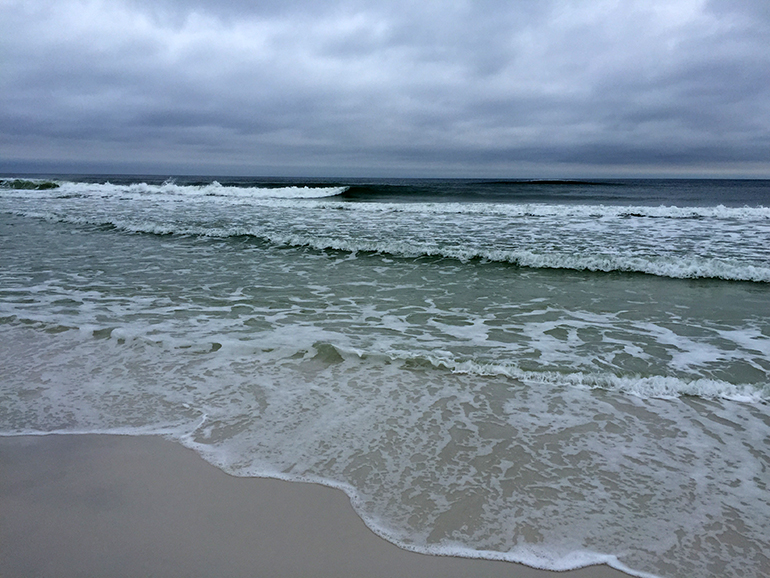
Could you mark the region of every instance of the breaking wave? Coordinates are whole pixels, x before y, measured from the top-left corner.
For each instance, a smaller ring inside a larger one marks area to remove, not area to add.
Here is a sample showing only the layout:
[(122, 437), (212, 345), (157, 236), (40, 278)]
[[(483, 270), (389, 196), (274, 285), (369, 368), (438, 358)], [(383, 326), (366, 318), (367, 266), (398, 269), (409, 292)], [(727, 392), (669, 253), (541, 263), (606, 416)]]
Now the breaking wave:
[(714, 279), (763, 283), (770, 283), (770, 267), (750, 264), (728, 259), (710, 258), (688, 255), (642, 256), (611, 253), (605, 254), (583, 254), (575, 252), (536, 251), (525, 249), (507, 249), (481, 248), (456, 244), (441, 245), (437, 243), (406, 240), (376, 240), (283, 233), (246, 226), (213, 227), (179, 224), (157, 223), (149, 221), (139, 222), (117, 219), (101, 219), (49, 213), (15, 211), (15, 215), (73, 224), (113, 228), (125, 232), (142, 234), (192, 236), (215, 238), (250, 237), (278, 246), (305, 247), (321, 251), (330, 250), (357, 253), (381, 254), (401, 258), (445, 258), (463, 261), (478, 261), (507, 264), (532, 269), (558, 269), (607, 273), (637, 273), (679, 279)]
[(91, 183), (64, 181), (60, 182), (38, 181), (16, 179), (0, 182), (2, 188), (9, 189), (42, 192), (38, 194), (59, 198), (118, 198), (122, 200), (139, 199), (168, 200), (192, 200), (197, 198), (216, 197), (240, 200), (289, 199), (317, 199), (338, 196), (348, 190), (347, 186), (322, 187), (318, 186), (241, 186), (223, 185), (216, 181), (198, 185), (180, 185), (171, 180), (158, 184), (139, 182), (129, 184)]

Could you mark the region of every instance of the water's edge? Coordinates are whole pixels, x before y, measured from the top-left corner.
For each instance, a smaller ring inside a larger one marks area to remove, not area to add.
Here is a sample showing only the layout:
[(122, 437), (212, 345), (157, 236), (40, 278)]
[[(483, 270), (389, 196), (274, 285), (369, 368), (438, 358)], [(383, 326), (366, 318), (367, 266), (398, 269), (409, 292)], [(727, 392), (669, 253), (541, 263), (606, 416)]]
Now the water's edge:
[(401, 542), (393, 537), (392, 533), (372, 519), (362, 514), (359, 496), (356, 490), (350, 485), (319, 477), (301, 476), (293, 476), (277, 472), (263, 472), (256, 475), (242, 476), (218, 465), (218, 459), (215, 451), (211, 451), (210, 447), (194, 442), (191, 434), (186, 435), (172, 434), (169, 430), (162, 428), (156, 430), (141, 427), (139, 432), (122, 429), (112, 430), (55, 431), (45, 432), (35, 431), (13, 432), (0, 432), (0, 438), (67, 436), (159, 437), (177, 444), (194, 452), (206, 463), (233, 477), (248, 477), (258, 479), (272, 479), (295, 483), (304, 483), (315, 484), (341, 491), (347, 496), (355, 513), (372, 532), (382, 539), (404, 550), (424, 555), (453, 557), (514, 563), (545, 571), (564, 572), (594, 566), (605, 565), (627, 575), (642, 578), (661, 578), (656, 575), (631, 569), (620, 562), (616, 556), (589, 552), (575, 552), (572, 558), (547, 563), (547, 554), (539, 556), (531, 554), (527, 556), (517, 552), (498, 552), (486, 550), (475, 550), (456, 544), (449, 546), (421, 547)]

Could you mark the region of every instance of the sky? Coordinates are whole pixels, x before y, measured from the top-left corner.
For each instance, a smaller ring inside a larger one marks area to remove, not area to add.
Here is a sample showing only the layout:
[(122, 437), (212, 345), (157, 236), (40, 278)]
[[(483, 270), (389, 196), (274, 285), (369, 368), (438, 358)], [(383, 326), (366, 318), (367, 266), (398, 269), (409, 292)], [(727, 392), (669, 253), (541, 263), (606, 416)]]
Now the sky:
[(281, 176), (520, 177), (770, 177), (770, 2), (766, 0), (419, 0), (0, 0), (0, 172), (119, 173)]

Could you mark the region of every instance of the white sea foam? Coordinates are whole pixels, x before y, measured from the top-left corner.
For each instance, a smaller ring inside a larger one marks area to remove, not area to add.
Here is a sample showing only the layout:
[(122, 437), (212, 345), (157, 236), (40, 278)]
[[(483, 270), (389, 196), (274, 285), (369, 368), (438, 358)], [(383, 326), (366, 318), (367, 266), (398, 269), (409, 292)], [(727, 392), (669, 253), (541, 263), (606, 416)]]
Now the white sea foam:
[[(523, 384), (502, 377), (533, 377), (516, 369), (434, 359), (429, 363), (452, 371), (426, 371), (426, 365), (402, 352), (383, 356), (312, 340), (336, 336), (332, 331), (300, 325), (283, 326), (238, 350), (232, 338), (216, 351), (194, 341), (202, 336), (221, 339), (215, 329), (187, 323), (189, 337), (178, 334), (171, 319), (146, 326), (144, 331), (113, 332), (106, 338), (94, 338), (94, 326), (84, 324), (81, 331), (50, 333), (24, 322), (0, 325), (7, 347), (2, 353), (9, 378), (1, 384), (3, 433), (58, 432), (144, 434), (157, 433), (179, 439), (231, 474), (321, 482), (347, 491), (356, 510), (375, 532), (405, 548), (420, 552), (514, 561), (556, 571), (602, 562), (639, 576), (652, 576), (657, 559), (693, 570), (668, 551), (675, 543), (696, 538), (719, 540), (722, 507), (741, 512), (746, 537), (761, 540), (764, 511), (760, 473), (750, 451), (761, 444), (768, 425), (751, 417), (751, 404), (722, 405), (704, 400), (703, 416), (687, 404), (645, 397), (594, 396), (592, 386), (617, 391), (589, 376), (549, 375)], [(720, 488), (733, 479), (743, 480), (739, 497), (723, 494)], [(736, 557), (729, 562), (751, 577), (748, 557)], [(451, 528), (450, 532), (433, 536), (434, 528)], [(698, 480), (705, 469), (710, 479)]]

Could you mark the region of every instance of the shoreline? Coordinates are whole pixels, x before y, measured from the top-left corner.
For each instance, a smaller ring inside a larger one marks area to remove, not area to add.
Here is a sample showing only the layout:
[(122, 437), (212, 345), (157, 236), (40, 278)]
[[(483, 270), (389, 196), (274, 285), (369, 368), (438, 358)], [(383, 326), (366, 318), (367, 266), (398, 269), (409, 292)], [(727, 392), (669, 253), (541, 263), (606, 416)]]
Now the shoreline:
[(159, 436), (126, 436), (103, 434), (57, 434), (0, 437), (0, 566), (3, 578), (96, 576), (219, 577), (273, 576), (278, 577), (435, 578), (495, 577), (520, 578), (625, 578), (629, 575), (604, 565), (563, 572), (540, 570), (509, 562), (421, 554), (401, 549), (373, 533), (356, 514), (343, 491), (316, 484), (231, 476), (204, 461), (192, 450)]

